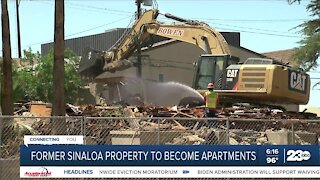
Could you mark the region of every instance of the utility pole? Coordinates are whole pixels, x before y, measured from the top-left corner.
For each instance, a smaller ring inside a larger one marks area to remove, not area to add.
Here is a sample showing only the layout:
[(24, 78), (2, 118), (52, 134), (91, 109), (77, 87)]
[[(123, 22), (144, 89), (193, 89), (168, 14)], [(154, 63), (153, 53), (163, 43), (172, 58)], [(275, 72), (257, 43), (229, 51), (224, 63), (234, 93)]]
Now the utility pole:
[(16, 15), (17, 27), (17, 31), (18, 47), (18, 57), (20, 62), (21, 62), (22, 56), (21, 43), (20, 28), (19, 12), (19, 10), (20, 0), (16, 0)]
[[(142, 69), (141, 54), (141, 47), (140, 42), (138, 42), (137, 47), (137, 77), (140, 78), (142, 77)], [(139, 19), (141, 14), (141, 0), (136, 0), (137, 10), (137, 14), (136, 19)]]

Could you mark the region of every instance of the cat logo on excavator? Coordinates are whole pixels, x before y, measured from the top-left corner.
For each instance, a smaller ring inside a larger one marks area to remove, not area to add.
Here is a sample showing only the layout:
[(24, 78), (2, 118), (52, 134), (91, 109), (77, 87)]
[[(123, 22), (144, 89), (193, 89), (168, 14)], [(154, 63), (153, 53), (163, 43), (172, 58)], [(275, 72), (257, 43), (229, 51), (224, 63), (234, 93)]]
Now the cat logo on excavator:
[(227, 75), (228, 79), (230, 77), (236, 77), (237, 76), (238, 70), (233, 70), (231, 69), (227, 71)]
[(307, 85), (306, 81), (307, 77), (307, 75), (296, 71), (289, 70), (289, 89), (292, 90), (301, 92), (306, 93)]

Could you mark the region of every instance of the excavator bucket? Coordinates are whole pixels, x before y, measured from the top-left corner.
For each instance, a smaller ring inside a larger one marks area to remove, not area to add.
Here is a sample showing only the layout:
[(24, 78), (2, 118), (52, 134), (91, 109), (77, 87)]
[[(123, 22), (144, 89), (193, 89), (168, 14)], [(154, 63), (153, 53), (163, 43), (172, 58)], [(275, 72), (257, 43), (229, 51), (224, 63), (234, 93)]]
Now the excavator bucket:
[(81, 77), (85, 78), (92, 79), (99, 75), (99, 74), (103, 73), (104, 62), (103, 57), (103, 52), (99, 51), (89, 48), (87, 48), (82, 55), (81, 58), (79, 66), (79, 71), (78, 71)]
[(109, 54), (110, 56), (110, 52), (103, 52), (88, 48), (84, 52), (81, 58), (81, 60), (79, 66), (79, 73), (82, 78), (93, 79), (104, 72), (108, 72), (113, 73), (117, 71), (121, 71), (133, 66), (132, 62), (126, 59), (119, 60), (115, 61), (110, 60), (108, 56)]

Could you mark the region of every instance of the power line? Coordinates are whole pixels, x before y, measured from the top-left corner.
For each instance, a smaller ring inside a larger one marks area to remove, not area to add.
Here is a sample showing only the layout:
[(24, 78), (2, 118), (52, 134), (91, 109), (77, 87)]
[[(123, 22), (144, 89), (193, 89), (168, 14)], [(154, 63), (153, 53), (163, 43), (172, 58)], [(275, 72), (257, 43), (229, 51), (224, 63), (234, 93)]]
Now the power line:
[[(209, 18), (194, 18), (192, 19), (203, 21), (225, 21), (244, 22), (250, 22), (254, 23), (259, 22), (267, 22), (271, 23), (280, 22), (287, 22), (306, 21), (310, 19), (229, 19)], [(113, 14), (115, 14), (110, 12), (112, 12), (126, 14), (132, 14), (133, 12), (121, 10), (106, 8), (94, 6), (92, 6), (81, 4), (70, 3), (69, 1), (73, 1), (71, 0), (66, 0), (66, 5), (67, 5), (73, 8), (87, 10), (89, 9), (100, 10), (104, 12)], [(28, 0), (29, 1), (36, 1), (41, 3), (42, 2), (46, 4), (50, 4), (53, 5), (52, 3), (48, 3), (48, 1), (54, 1), (52, 0)], [(76, 1), (85, 1), (83, 0), (73, 0)], [(182, 1), (186, 1), (184, 0), (179, 0)], [(255, 0), (250, 0), (253, 1), (257, 1)], [(47, 1), (47, 3), (45, 2), (42, 1)], [(125, 0), (121, 0), (123, 1)], [(187, 1), (189, 0), (185, 0)], [(260, 0), (256, 0), (258, 1)]]
[[(212, 21), (226, 21), (245, 22), (254, 22), (252, 23), (261, 22), (268, 22), (272, 23), (277, 22), (291, 22), (302, 21), (306, 21), (309, 19), (223, 19), (205, 18), (192, 18), (197, 20)], [(134, 13), (129, 11), (117, 10), (108, 8), (104, 8), (95, 6), (90, 6), (81, 4), (77, 4), (68, 2), (67, 5), (74, 6), (76, 6), (72, 8), (79, 7), (86, 9), (90, 9), (99, 10), (110, 13), (109, 11), (114, 12), (125, 14), (130, 14)]]
[[(287, 34), (296, 35), (296, 33), (293, 33), (281, 31), (277, 31), (269, 29), (254, 28), (245, 26), (237, 26), (223, 23), (219, 23), (207, 21), (200, 21), (202, 22), (210, 24), (215, 24), (211, 27), (216, 28), (217, 26), (215, 25), (228, 26), (228, 27), (241, 28), (247, 30), (254, 30), (268, 32), (265, 34), (272, 35), (277, 35), (281, 36), (280, 34), (270, 34), (273, 33), (278, 33), (285, 34), (282, 36), (294, 37), (300, 37), (298, 36), (291, 36)], [(167, 22), (171, 22), (173, 21), (168, 21), (168, 19), (163, 17), (158, 18)], [(242, 31), (240, 30), (235, 30), (238, 31)], [(228, 28), (224, 28), (222, 29), (226, 29)], [(254, 32), (257, 33), (259, 32)]]
[(74, 36), (75, 35), (90, 31), (96, 29), (100, 28), (101, 27), (102, 27), (115, 23), (126, 19), (130, 17), (133, 17), (131, 16), (125, 16), (127, 17), (123, 18), (110, 22), (106, 24), (101, 25), (91, 28), (78, 32), (71, 34), (67, 35), (66, 37)]
[[(197, 20), (201, 22), (213, 22), (213, 23), (221, 21), (225, 22), (228, 21), (234, 23), (234, 22), (239, 23), (284, 23), (299, 22), (304, 23), (301, 21), (307, 21), (310, 19), (279, 19), (281, 20), (275, 19), (220, 19), (202, 18), (190, 18), (188, 19)], [(164, 21), (169, 19), (166, 18), (164, 17), (159, 17), (159, 19), (164, 20)]]
[(254, 28), (251, 27), (237, 26), (227, 24), (217, 23), (213, 23), (215, 24), (225, 26), (238, 28), (242, 28), (251, 30), (255, 30), (269, 32), (281, 33), (288, 34), (288, 33), (293, 35), (293, 33), (285, 32), (281, 31), (277, 31), (268, 29)]
[(257, 32), (252, 31), (240, 30), (236, 29), (224, 28), (219, 28), (218, 26), (218, 29), (224, 29), (230, 31), (236, 31), (246, 33), (259, 34), (273, 36), (285, 37), (292, 38), (302, 38), (299, 36), (286, 35), (280, 34), (269, 33)]
[(66, 2), (66, 5), (68, 5), (72, 7), (73, 5), (73, 8), (78, 8), (89, 9), (100, 10), (107, 13), (116, 14), (120, 13), (120, 15), (127, 14), (132, 14), (133, 12), (126, 11), (113, 9), (100, 7), (93, 6), (81, 4), (77, 4), (68, 2)]
[[(287, 35), (278, 34), (270, 33), (256, 32), (243, 30), (239, 30), (239, 32), (248, 33), (259, 34), (264, 35), (277, 36), (281, 37), (296, 38), (301, 38), (301, 36)], [(231, 30), (235, 30), (233, 29), (228, 29)]]
[(211, 18), (195, 18), (195, 19), (207, 21), (227, 21), (244, 22), (250, 22), (254, 23), (259, 22), (268, 22), (272, 23), (279, 22), (283, 23), (284, 22), (291, 22), (302, 21), (306, 21), (310, 19), (227, 19)]
[[(287, 32), (283, 32), (271, 30), (254, 28), (240, 26), (236, 26), (218, 23), (214, 23), (224, 26), (228, 26), (238, 28), (244, 28), (247, 30), (243, 30), (228, 28), (219, 27), (217, 28), (222, 29), (236, 31), (247, 33), (260, 34), (274, 36), (289, 37), (300, 38), (300, 36), (288, 35), (287, 36)], [(75, 35), (90, 31), (116, 22), (121, 21), (131, 16), (127, 16), (127, 17), (119, 19), (115, 21), (105, 24), (101, 25), (88, 29), (82, 31), (67, 35), (66, 37), (74, 36)], [(99, 9), (105, 11), (110, 11), (122, 13), (131, 13), (131, 12), (119, 10), (115, 10), (106, 8), (101, 8), (93, 6), (87, 6), (90, 8), (95, 9)], [(29, 47), (31, 46), (46, 43), (51, 41), (49, 40), (45, 41), (39, 42), (31, 44), (23, 47)], [(86, 7), (83, 5), (79, 5), (72, 3), (70, 4), (73, 5), (81, 7)], [(250, 30), (267, 31), (265, 32), (260, 32), (252, 31), (248, 31), (248, 29)], [(280, 34), (275, 34), (278, 33), (286, 33), (286, 35)], [(33, 1), (41, 2), (43, 1), (34, 0)], [(267, 19), (264, 21), (272, 21)], [(267, 33), (269, 32), (276, 32), (274, 33)], [(48, 4), (48, 2), (42, 2)], [(252, 21), (251, 20), (248, 20), (248, 21)], [(255, 21), (256, 20), (252, 20), (253, 21)]]
[[(226, 28), (222, 28), (216, 27), (219, 29), (229, 30), (234, 31), (248, 33), (258, 34), (274, 36), (287, 37), (292, 37), (296, 38), (301, 36), (284, 35), (280, 34), (269, 33), (257, 32), (244, 30), (234, 29)], [(105, 24), (101, 25), (88, 29), (71, 34), (70, 34), (65, 37), (69, 37), (86, 32), (105, 26), (121, 21), (130, 17), (132, 16), (127, 16), (127, 17), (119, 19), (115, 21)], [(46, 43), (53, 41), (51, 40), (46, 40), (48, 41), (43, 41), (27, 45), (23, 46), (25, 47), (23, 48)], [(14, 49), (16, 49), (15, 47)]]
[[(120, 15), (124, 15), (124, 14), (128, 15), (129, 14), (133, 14), (133, 12), (119, 10), (107, 8), (105, 8), (93, 6), (81, 4), (77, 4), (68, 2), (65, 3), (66, 7), (67, 7), (80, 10), (95, 12), (97, 12), (97, 11), (109, 14)], [(46, 4), (54, 6), (54, 2), (48, 1), (36, 1), (36, 3)]]
[[(244, 28), (245, 30), (240, 29), (226, 28), (219, 26), (217, 26), (213, 25), (212, 27), (216, 29), (232, 31), (248, 33), (258, 34), (267, 35), (275, 36), (286, 37), (297, 38), (301, 38), (301, 36), (294, 35), (292, 33), (277, 31), (266, 29), (253, 28), (249, 27), (240, 26), (226, 25), (228, 24), (215, 23), (223, 26), (228, 26), (238, 28)], [(213, 23), (208, 22), (204, 22), (206, 23), (213, 24)], [(259, 30), (257, 31), (249, 31), (251, 30)], [(264, 32), (257, 32), (259, 31), (266, 31)], [(278, 33), (282, 33), (283, 34), (278, 34)], [(288, 34), (292, 34), (292, 35), (288, 35)]]
[[(130, 17), (131, 17), (133, 16), (128, 16), (124, 18), (123, 18), (110, 22), (106, 24), (101, 25), (91, 28), (81, 31), (71, 34), (65, 36), (65, 37), (69, 37), (79, 34), (90, 31), (96, 29), (100, 28), (104, 26), (105, 26), (121, 21)], [(45, 40), (47, 41), (43, 41), (30, 44), (24, 46), (22, 47), (26, 48), (36, 45), (48, 43), (53, 41), (51, 40)], [(16, 48), (11, 48), (14, 49), (18, 49)], [(1, 50), (0, 50), (1, 53), (3, 51)]]
[(264, 35), (277, 36), (281, 37), (296, 38), (302, 38), (299, 36), (289, 35), (277, 34), (273, 33), (257, 32), (245, 30), (234, 29), (230, 28), (216, 27), (217, 28), (221, 30), (235, 31), (240, 32), (246, 33), (259, 34)]

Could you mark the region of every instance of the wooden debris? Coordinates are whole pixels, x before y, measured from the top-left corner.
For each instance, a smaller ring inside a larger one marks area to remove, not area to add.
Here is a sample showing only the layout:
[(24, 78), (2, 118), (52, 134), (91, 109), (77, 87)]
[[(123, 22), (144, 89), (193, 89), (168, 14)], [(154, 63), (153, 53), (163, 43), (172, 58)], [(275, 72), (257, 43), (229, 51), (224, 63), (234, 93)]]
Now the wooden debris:
[(51, 116), (52, 109), (49, 104), (45, 103), (37, 102), (38, 103), (34, 102), (36, 103), (31, 103), (30, 110), (29, 109), (30, 113), (31, 113), (37, 116), (40, 116), (47, 117)]
[[(292, 127), (297, 131), (305, 131), (320, 134), (320, 123), (306, 123), (300, 119), (317, 118), (313, 114), (302, 112), (303, 113), (285, 112), (279, 108), (272, 109), (265, 107), (256, 107), (246, 104), (238, 104), (232, 107), (217, 109), (217, 114), (218, 118), (228, 118), (230, 123), (228, 130), (224, 119), (211, 123), (206, 120), (198, 120), (204, 116), (204, 107), (184, 107), (178, 106), (170, 107), (156, 106), (145, 104), (140, 104), (136, 106), (97, 106), (93, 105), (77, 106), (71, 104), (67, 104), (66, 109), (67, 116), (85, 116), (90, 117), (85, 124), (86, 134), (92, 143), (96, 142), (101, 144), (111, 142), (105, 137), (109, 137), (110, 131), (117, 130), (151, 131), (151, 132), (164, 131), (176, 131), (180, 133), (172, 142), (166, 142), (169, 144), (225, 144), (229, 143), (234, 144), (272, 144), (273, 140), (268, 139), (266, 134), (267, 130), (276, 132), (282, 129), (286, 129), (290, 131)], [(35, 106), (31, 103), (20, 104), (20, 109), (16, 108), (16, 115), (33, 116), (44, 115), (50, 116), (46, 110), (47, 105)], [(48, 119), (33, 119), (32, 122), (22, 120), (18, 121), (29, 126), (38, 134), (50, 134), (50, 128), (49, 124), (52, 120)], [(81, 125), (79, 120), (76, 119), (72, 120), (68, 120), (68, 133), (79, 134)], [(295, 134), (295, 143), (304, 144), (308, 143), (299, 134)], [(255, 119), (270, 119), (270, 122), (266, 121), (251, 121)], [(46, 109), (43, 115), (39, 109)], [(95, 119), (94, 117), (109, 117), (105, 119), (99, 118)], [(151, 119), (154, 117), (160, 117), (164, 119)], [(286, 118), (286, 122), (281, 120)], [(230, 132), (228, 137), (227, 132)]]

